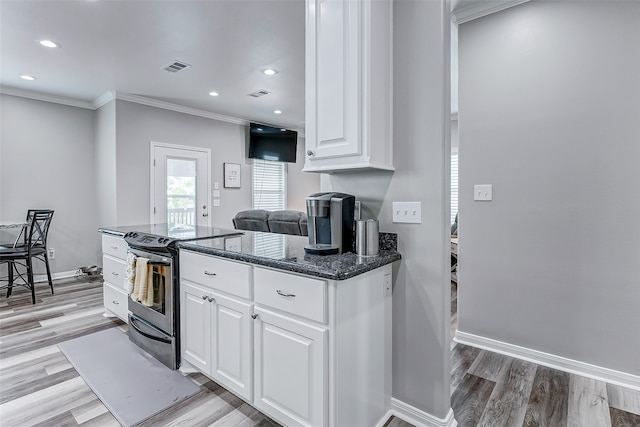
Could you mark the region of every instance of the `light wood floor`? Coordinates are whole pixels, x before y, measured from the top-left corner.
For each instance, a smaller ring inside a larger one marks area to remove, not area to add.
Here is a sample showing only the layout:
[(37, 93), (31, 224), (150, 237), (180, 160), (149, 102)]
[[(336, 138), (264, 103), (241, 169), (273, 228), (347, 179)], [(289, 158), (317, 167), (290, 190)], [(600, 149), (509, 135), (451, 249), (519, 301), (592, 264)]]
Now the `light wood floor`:
[[(47, 284), (37, 285), (37, 304), (31, 305), (29, 293), (19, 287), (10, 298), (0, 297), (0, 425), (4, 427), (15, 426), (119, 426), (117, 422), (79, 376), (57, 347), (57, 343), (108, 328), (116, 327), (126, 331), (124, 322), (103, 317), (101, 280), (65, 279), (54, 282), (56, 294), (51, 296)], [(640, 427), (640, 393), (459, 344), (452, 347), (452, 376), (451, 391), (454, 414), (459, 426), (503, 426), (514, 427), (527, 426), (574, 427), (629, 426)], [(145, 422), (143, 426), (278, 426), (273, 421), (202, 375), (190, 373), (189, 378), (203, 387), (201, 392)], [(387, 427), (407, 427), (411, 425), (392, 417)], [(452, 290), (452, 309), (454, 314), (458, 295)], [(452, 314), (452, 327), (455, 331), (456, 316)]]

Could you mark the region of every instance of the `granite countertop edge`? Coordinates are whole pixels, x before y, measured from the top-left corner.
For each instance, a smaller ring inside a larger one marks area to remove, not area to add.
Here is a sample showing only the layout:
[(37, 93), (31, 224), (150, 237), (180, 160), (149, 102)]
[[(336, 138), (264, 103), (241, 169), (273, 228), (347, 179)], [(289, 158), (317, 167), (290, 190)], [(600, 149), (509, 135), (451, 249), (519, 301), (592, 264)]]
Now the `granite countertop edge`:
[(345, 267), (336, 269), (328, 266), (316, 266), (305, 264), (299, 264), (295, 262), (284, 260), (276, 260), (268, 258), (220, 249), (201, 246), (195, 243), (185, 242), (179, 242), (178, 248), (225, 258), (273, 268), (280, 270), (308, 275), (316, 277), (334, 280), (345, 280), (373, 270), (401, 259), (401, 253), (394, 251), (380, 251), (379, 255), (372, 257), (361, 257), (352, 253), (325, 256), (311, 255), (313, 257), (317, 257), (318, 261), (325, 259), (328, 265), (331, 261), (335, 261), (342, 257), (352, 258), (355, 260), (360, 259), (364, 262), (360, 264), (352, 264)]

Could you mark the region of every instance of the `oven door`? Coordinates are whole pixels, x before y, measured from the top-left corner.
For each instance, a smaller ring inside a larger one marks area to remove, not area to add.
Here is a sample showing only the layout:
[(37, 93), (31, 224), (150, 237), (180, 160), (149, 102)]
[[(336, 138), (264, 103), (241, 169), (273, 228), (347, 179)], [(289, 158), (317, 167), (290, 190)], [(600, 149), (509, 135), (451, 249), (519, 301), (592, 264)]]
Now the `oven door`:
[[(175, 287), (173, 282), (174, 274), (174, 262), (170, 254), (165, 255), (144, 251), (130, 247), (128, 251), (132, 253), (138, 258), (136, 262), (136, 285), (138, 289), (134, 286), (134, 292), (128, 300), (128, 310), (136, 316), (171, 336), (175, 336), (174, 325), (174, 297)], [(143, 271), (138, 268), (142, 265), (141, 258), (147, 259), (147, 268)], [(146, 286), (137, 286), (142, 281), (146, 281)], [(141, 273), (146, 278), (138, 278)]]

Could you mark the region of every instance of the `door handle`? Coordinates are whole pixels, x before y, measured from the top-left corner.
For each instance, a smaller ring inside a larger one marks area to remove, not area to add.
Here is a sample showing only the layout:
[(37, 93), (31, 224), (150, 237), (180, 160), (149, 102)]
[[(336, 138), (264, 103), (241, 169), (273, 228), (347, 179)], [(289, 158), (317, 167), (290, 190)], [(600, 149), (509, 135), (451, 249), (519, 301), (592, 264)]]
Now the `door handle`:
[(207, 214), (206, 212), (202, 214), (203, 217), (207, 217), (208, 216), (208, 212)]

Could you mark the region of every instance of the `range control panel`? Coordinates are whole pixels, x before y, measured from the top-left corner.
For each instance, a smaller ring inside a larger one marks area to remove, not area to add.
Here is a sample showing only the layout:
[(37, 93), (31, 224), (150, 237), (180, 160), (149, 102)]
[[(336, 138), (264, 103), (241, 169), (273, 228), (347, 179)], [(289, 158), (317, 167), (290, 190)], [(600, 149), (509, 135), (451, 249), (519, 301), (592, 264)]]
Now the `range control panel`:
[(124, 239), (129, 246), (153, 250), (154, 249), (165, 249), (173, 245), (176, 240), (171, 238), (142, 233), (134, 232), (130, 232), (124, 235)]

